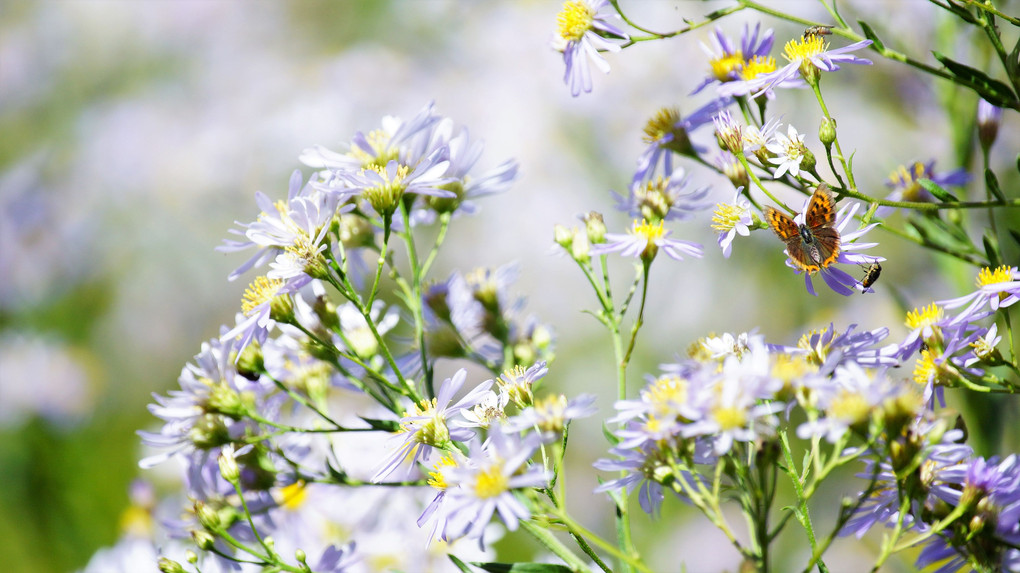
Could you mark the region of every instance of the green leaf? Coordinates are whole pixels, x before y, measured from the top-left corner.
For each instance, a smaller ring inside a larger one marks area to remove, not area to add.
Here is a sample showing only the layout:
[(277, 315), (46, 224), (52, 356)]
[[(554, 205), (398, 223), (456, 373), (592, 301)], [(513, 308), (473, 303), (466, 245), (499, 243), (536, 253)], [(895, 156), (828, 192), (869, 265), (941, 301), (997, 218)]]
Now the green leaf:
[(491, 573), (571, 573), (571, 569), (563, 565), (542, 563), (490, 563), (472, 562), (471, 564), (484, 570)]
[(983, 242), (983, 245), (991, 267), (997, 267), (1002, 264), (1001, 251), (1000, 253), (998, 241), (995, 235), (990, 229), (987, 228), (982, 238)]
[(476, 573), (470, 569), (467, 564), (452, 554), (448, 554), (449, 558), (458, 569), (464, 573)]
[(397, 421), (389, 420), (372, 419), (359, 416), (359, 418), (369, 424), (373, 429), (388, 432), (397, 432), (401, 427)]
[(1018, 231), (1014, 229), (1009, 229), (1008, 231), (1011, 236), (1018, 245), (1020, 245), (1020, 231)]
[(613, 446), (619, 445), (620, 438), (613, 434), (611, 429), (603, 421), (602, 428), (602, 432), (606, 440)]
[(1010, 87), (1006, 84), (990, 77), (980, 70), (955, 61), (940, 53), (933, 52), (934, 57), (947, 68), (951, 74), (971, 85), (985, 100), (994, 105), (1001, 107), (1015, 108), (1019, 105)]
[(885, 48), (884, 43), (879, 38), (870, 25), (861, 20), (857, 20), (865, 37), (873, 42), (873, 46), (878, 50), (882, 52)]
[(986, 186), (989, 192), (996, 197), (999, 201), (1006, 202), (1006, 198), (999, 185), (997, 178), (992, 170), (990, 168), (985, 170), (985, 178)]
[(926, 178), (922, 178), (917, 181), (919, 185), (940, 200), (944, 202), (959, 202), (958, 198), (931, 180)]

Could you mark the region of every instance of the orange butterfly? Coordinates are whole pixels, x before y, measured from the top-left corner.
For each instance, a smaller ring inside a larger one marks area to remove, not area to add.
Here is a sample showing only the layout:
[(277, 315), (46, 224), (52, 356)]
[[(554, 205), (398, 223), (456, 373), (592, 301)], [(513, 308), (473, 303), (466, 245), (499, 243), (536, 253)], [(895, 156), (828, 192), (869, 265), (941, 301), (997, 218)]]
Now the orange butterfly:
[(820, 183), (811, 197), (804, 218), (804, 224), (797, 224), (792, 218), (776, 209), (768, 206), (764, 207), (764, 215), (771, 229), (786, 244), (788, 256), (802, 269), (811, 274), (832, 264), (838, 257), (840, 250), (840, 236), (835, 227), (835, 203), (831, 192), (826, 184)]

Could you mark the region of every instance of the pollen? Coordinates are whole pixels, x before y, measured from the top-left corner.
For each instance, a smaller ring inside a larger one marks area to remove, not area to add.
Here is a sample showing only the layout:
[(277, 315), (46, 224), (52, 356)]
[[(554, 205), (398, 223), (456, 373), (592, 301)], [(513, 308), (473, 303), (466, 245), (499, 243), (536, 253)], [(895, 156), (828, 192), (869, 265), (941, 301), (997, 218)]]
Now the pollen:
[(719, 58), (710, 61), (710, 65), (713, 76), (720, 81), (724, 82), (733, 80), (733, 73), (739, 70), (744, 63), (742, 52), (738, 51), (732, 54), (726, 54)]
[(403, 195), (406, 185), (404, 181), (407, 177), (410, 171), (409, 167), (401, 164), (391, 180), (388, 170), (383, 166), (372, 164), (366, 170), (374, 171), (379, 175), (383, 182), (377, 186), (365, 189), (362, 194), (377, 212), (392, 213), (396, 208), (400, 199)]
[[(1013, 273), (1011, 268), (1003, 265), (993, 270), (987, 267), (982, 269), (979, 273), (975, 284), (979, 288), (986, 286), (1012, 282), (1014, 279)], [(1000, 296), (1005, 296), (1005, 293), (1000, 293)]]
[(931, 303), (930, 305), (908, 312), (905, 323), (908, 328), (913, 329), (930, 327), (935, 325), (944, 318), (944, 309), (935, 303)]
[(801, 378), (810, 373), (817, 372), (818, 368), (816, 365), (809, 364), (805, 357), (800, 355), (795, 356), (788, 354), (777, 354), (772, 369), (772, 375), (788, 384), (797, 379)]
[(274, 298), (279, 290), (284, 284), (285, 281), (278, 279), (270, 279), (265, 276), (259, 276), (250, 284), (243, 295), (242, 304), (242, 311), (245, 316), (250, 316), (260, 307)]
[(792, 39), (784, 46), (784, 57), (791, 62), (804, 60), (822, 53), (826, 50), (828, 46), (820, 36), (810, 35), (806, 38)]
[(672, 405), (684, 404), (687, 400), (688, 381), (675, 375), (664, 375), (659, 377), (642, 392), (642, 398), (647, 402), (655, 406), (658, 411), (669, 411)]
[(714, 409), (712, 413), (712, 417), (719, 425), (721, 430), (725, 431), (744, 427), (747, 423), (746, 411), (744, 409), (732, 406), (727, 407), (719, 407)]
[(672, 134), (676, 128), (675, 126), (681, 121), (682, 117), (678, 108), (674, 107), (670, 108), (663, 108), (656, 112), (654, 116), (647, 122), (643, 130), (644, 134), (643, 142), (650, 144), (661, 141), (668, 135)]
[(897, 168), (889, 177), (889, 181), (894, 188), (902, 189), (902, 196), (904, 200), (916, 200), (920, 198), (920, 194), (923, 189), (917, 181), (929, 176), (925, 164), (919, 162), (915, 162), (909, 167), (902, 165)]
[(391, 135), (383, 130), (373, 130), (365, 137), (372, 151), (370, 152), (358, 146), (353, 146), (347, 155), (359, 161), (363, 168), (384, 167), (389, 161), (398, 159), (398, 153), (396, 149), (391, 147)]
[(935, 362), (933, 354), (930, 350), (921, 350), (921, 357), (917, 359), (914, 370), (912, 375), (914, 382), (920, 385), (925, 385), (931, 380), (935, 378), (939, 370), (938, 366)]
[(477, 497), (483, 499), (487, 499), (497, 497), (507, 491), (509, 484), (509, 480), (498, 465), (493, 465), (486, 469), (479, 472), (476, 479), (474, 490)]
[(741, 219), (747, 209), (736, 204), (728, 203), (718, 203), (712, 217), (712, 229), (721, 232), (731, 231)]
[(595, 13), (587, 3), (581, 0), (570, 0), (565, 2), (561, 11), (557, 16), (558, 33), (565, 41), (580, 41), (584, 34), (593, 28)]
[(428, 485), (438, 490), (443, 490), (447, 489), (448, 485), (445, 479), (445, 471), (452, 468), (456, 468), (458, 464), (450, 455), (444, 455), (436, 464), (433, 469), (429, 474)]
[(776, 61), (774, 57), (770, 56), (754, 56), (752, 59), (745, 62), (739, 72), (740, 78), (745, 81), (751, 80), (760, 75), (776, 71)]
[(287, 509), (294, 511), (300, 508), (307, 499), (308, 495), (305, 481), (298, 481), (281, 489), (281, 505)]
[(645, 238), (650, 243), (663, 237), (665, 232), (662, 220), (657, 223), (653, 223), (643, 220), (639, 224), (635, 219), (631, 230), (631, 234)]

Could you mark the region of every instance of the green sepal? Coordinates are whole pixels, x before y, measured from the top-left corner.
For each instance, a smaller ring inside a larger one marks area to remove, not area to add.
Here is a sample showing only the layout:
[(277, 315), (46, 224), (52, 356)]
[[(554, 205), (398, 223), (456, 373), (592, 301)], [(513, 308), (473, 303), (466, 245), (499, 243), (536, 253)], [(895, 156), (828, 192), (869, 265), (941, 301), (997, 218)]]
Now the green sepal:
[(609, 427), (603, 421), (602, 427), (602, 431), (603, 435), (607, 441), (613, 446), (619, 445), (620, 438), (613, 434)]
[(999, 107), (1006, 107), (1016, 109), (1020, 104), (1016, 99), (1010, 87), (1001, 81), (996, 80), (979, 70), (955, 61), (940, 53), (933, 51), (933, 56), (946, 67), (949, 72), (956, 77), (974, 86), (975, 91), (990, 103)]
[(986, 186), (989, 192), (996, 197), (999, 201), (1006, 202), (1006, 198), (1000, 187), (996, 176), (990, 168), (985, 170), (985, 178)]
[(482, 569), (487, 572), (494, 573), (572, 573), (572, 569), (563, 565), (558, 564), (538, 563), (496, 563), (472, 562), (471, 564)]
[(884, 43), (880, 40), (874, 30), (865, 22), (861, 20), (857, 20), (866, 38), (872, 41), (874, 48), (879, 51), (884, 51), (885, 49)]
[(1002, 259), (998, 241), (991, 229), (986, 229), (982, 237), (983, 245), (991, 267), (999, 267), (1002, 263)]
[(923, 188), (940, 200), (944, 202), (959, 202), (958, 198), (948, 191), (940, 186), (932, 180), (925, 178), (921, 178), (916, 182)]

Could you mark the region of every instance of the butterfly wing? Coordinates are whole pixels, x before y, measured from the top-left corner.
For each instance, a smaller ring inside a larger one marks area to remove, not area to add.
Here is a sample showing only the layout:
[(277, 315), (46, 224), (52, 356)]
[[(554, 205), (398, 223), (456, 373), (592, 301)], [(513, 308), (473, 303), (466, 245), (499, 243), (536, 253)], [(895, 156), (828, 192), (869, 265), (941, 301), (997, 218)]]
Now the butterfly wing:
[(805, 224), (814, 240), (814, 245), (817, 249), (817, 262), (820, 267), (826, 267), (837, 259), (840, 251), (840, 236), (835, 227), (835, 203), (830, 189), (826, 184), (820, 183), (810, 199), (805, 216)]
[(793, 239), (799, 238), (799, 228), (792, 218), (772, 207), (766, 206), (763, 211), (766, 220), (769, 226), (779, 238), (788, 244)]

